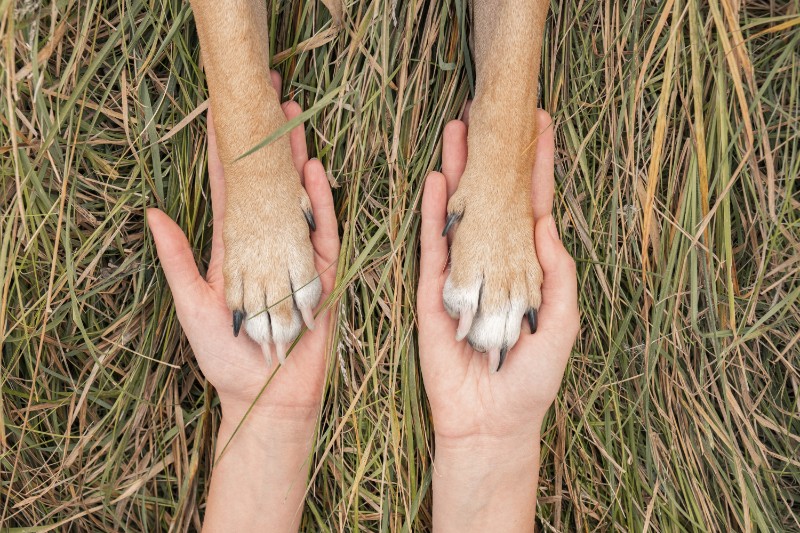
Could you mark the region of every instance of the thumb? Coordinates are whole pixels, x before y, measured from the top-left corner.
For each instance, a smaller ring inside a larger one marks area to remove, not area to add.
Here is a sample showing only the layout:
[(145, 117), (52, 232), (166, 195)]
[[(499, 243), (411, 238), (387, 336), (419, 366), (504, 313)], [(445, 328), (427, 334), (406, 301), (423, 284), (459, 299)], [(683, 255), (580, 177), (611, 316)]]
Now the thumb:
[(200, 275), (187, 239), (178, 225), (167, 215), (158, 209), (149, 207), (146, 211), (147, 223), (153, 235), (158, 255), (177, 308), (189, 308), (199, 305), (204, 290), (207, 286), (206, 282)]
[(542, 298), (542, 304), (539, 311), (539, 323), (541, 329), (565, 332), (566, 328), (574, 331), (576, 336), (579, 325), (579, 314), (577, 302), (577, 283), (576, 266), (574, 261), (559, 239), (554, 219), (550, 214), (536, 221), (535, 230), (535, 243), (538, 259), (543, 271)]

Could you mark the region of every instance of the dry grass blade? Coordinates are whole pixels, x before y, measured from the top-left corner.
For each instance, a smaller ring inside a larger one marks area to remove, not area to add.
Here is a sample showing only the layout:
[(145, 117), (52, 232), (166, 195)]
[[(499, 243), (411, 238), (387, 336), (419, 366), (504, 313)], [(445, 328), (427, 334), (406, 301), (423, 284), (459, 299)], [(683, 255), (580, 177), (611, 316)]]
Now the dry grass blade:
[[(578, 261), (584, 326), (559, 397), (546, 426), (538, 516), (542, 531), (800, 531), (800, 193), (800, 38), (797, 2), (651, 0), (628, 2), (565, 2), (550, 16), (542, 72), (543, 102), (557, 121), (557, 215), (565, 241)], [(164, 208), (185, 229), (202, 265), (207, 259), (211, 218), (205, 175), (205, 120), (198, 111), (207, 99), (190, 7), (178, 0), (0, 2), (0, 492), (0, 527), (29, 531), (190, 531), (201, 526), (219, 409), (182, 336), (142, 213), (148, 205)], [(343, 235), (343, 263), (339, 268), (340, 316), (303, 527), (305, 531), (421, 531), (430, 529), (431, 432), (414, 342), (419, 192), (426, 173), (438, 165), (442, 129), (468, 98), (472, 74), (467, 47), (466, 0), (415, 2), (359, 0), (347, 2), (342, 24), (335, 28), (325, 7), (313, 2), (271, 2), (271, 52), (284, 77), (284, 93), (308, 110), (309, 143), (331, 173)]]

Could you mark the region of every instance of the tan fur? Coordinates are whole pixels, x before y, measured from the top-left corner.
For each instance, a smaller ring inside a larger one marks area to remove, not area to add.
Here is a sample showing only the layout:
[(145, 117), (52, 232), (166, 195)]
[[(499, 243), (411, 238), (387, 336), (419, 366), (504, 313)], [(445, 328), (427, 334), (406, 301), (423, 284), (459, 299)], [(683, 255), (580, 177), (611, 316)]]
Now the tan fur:
[(510, 307), (517, 313), (520, 307), (509, 304), (518, 299), (524, 300), (527, 307), (537, 309), (541, 303), (540, 289), (542, 278), (533, 243), (531, 199), (531, 172), (534, 156), (536, 104), (542, 37), (548, 2), (540, 0), (473, 0), (473, 36), (476, 71), (476, 94), (470, 110), (467, 165), (458, 189), (448, 203), (448, 213), (461, 215), (451, 247), (451, 271), (444, 302), (453, 315), (458, 315), (458, 296), (481, 280), (480, 305), (468, 339), (478, 348), (490, 350), (504, 347), (503, 343), (488, 345), (475, 337), (480, 318)]
[(292, 298), (292, 290), (309, 283), (316, 277), (308, 226), (304, 213), (310, 204), (292, 159), (288, 134), (244, 159), (236, 159), (287, 122), (270, 79), (266, 7), (263, 0), (192, 0), (217, 134), (219, 152), (225, 170), (226, 190), (226, 206), (224, 232), (225, 254), (224, 274), (227, 303), (232, 310), (245, 310), (249, 318), (268, 309), (272, 332), (267, 327), (259, 342), (290, 342), (300, 331), (299, 315)]
[[(495, 350), (515, 343), (524, 310), (539, 307), (542, 276), (533, 245), (530, 178), (534, 154), (535, 114), (542, 35), (548, 4), (545, 0), (473, 0), (474, 53), (477, 75), (476, 95), (470, 113), (468, 164), (459, 188), (448, 204), (448, 211), (461, 216), (451, 248), (452, 269), (445, 291), (445, 305), (454, 315), (475, 314), (469, 340), (484, 349)], [(286, 337), (299, 333), (299, 316), (291, 295), (293, 289), (315, 277), (312, 250), (303, 211), (309, 203), (291, 159), (288, 135), (242, 160), (236, 158), (286, 122), (271, 82), (268, 65), (267, 13), (263, 0), (192, 0), (226, 177), (225, 263), (226, 297), (231, 310), (245, 309), (250, 317), (269, 306), (269, 322), (255, 318), (248, 332), (260, 342), (286, 342)], [(338, 24), (341, 20), (341, 0), (324, 0)]]

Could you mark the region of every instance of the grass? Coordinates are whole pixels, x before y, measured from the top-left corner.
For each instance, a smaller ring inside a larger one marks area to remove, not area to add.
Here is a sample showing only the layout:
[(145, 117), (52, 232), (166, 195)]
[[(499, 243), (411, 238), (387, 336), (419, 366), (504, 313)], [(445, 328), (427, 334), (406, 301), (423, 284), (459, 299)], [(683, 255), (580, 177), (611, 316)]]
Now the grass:
[[(800, 527), (800, 127), (800, 2), (645, 0), (621, 3), (572, 1), (550, 13), (544, 50), (541, 99), (556, 121), (557, 175), (556, 215), (565, 243), (578, 261), (582, 329), (558, 400), (545, 425), (538, 516), (540, 531), (799, 531)], [(191, 9), (181, 0), (0, 1), (0, 343), (0, 527), (18, 531), (184, 531), (199, 528), (208, 485), (218, 407), (181, 333), (142, 213), (146, 206), (160, 206), (185, 228), (202, 264), (208, 257), (211, 217), (205, 173), (205, 90)], [(417, 2), (349, 0), (344, 29), (332, 30), (326, 9), (314, 2), (271, 2), (271, 49), (287, 95), (315, 112), (307, 124), (311, 151), (330, 169), (343, 233), (340, 318), (304, 523), (304, 531), (419, 531), (430, 529), (431, 432), (414, 339), (419, 193), (426, 173), (437, 166), (443, 125), (459, 112), (471, 89), (464, 0)]]

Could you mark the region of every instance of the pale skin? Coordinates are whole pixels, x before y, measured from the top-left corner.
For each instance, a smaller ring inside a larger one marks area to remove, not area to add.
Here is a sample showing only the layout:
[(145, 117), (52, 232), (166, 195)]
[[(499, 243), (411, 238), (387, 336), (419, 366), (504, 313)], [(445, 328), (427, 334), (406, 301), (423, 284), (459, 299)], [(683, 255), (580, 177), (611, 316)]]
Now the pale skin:
[(467, 123), (453, 120), (445, 129), (443, 148), (443, 172), (430, 174), (426, 182), (422, 204), (421, 265), (417, 305), (419, 334), (420, 362), (434, 423), (435, 449), (433, 488), (433, 516), (435, 532), (533, 531), (538, 478), (541, 426), (545, 415), (556, 397), (579, 326), (575, 263), (559, 240), (552, 216), (554, 142), (550, 116), (539, 110), (536, 122), (535, 160), (529, 198), (535, 224), (525, 229), (535, 235), (536, 251), (543, 273), (542, 298), (536, 334), (531, 334), (526, 322), (519, 340), (509, 353), (502, 372), (495, 372), (487, 362), (491, 355), (476, 351), (464, 340), (456, 340), (458, 322), (449, 316), (442, 303), (441, 295), (449, 272), (447, 240), (441, 237), (441, 228), (445, 222), (447, 200), (457, 189), (467, 161)]
[[(231, 315), (225, 300), (222, 266), (225, 260), (225, 248), (222, 236), (225, 222), (225, 177), (217, 148), (214, 122), (208, 114), (208, 164), (214, 222), (211, 257), (206, 279), (199, 274), (190, 246), (180, 228), (164, 213), (156, 209), (148, 209), (147, 216), (161, 264), (174, 297), (177, 314), (203, 373), (217, 391), (222, 409), (222, 418), (217, 439), (216, 455), (203, 531), (297, 531), (300, 522), (324, 380), (331, 318), (327, 310), (319, 308), (313, 331), (305, 331), (280, 368), (274, 357), (269, 365), (263, 355), (261, 346), (245, 336), (234, 337), (231, 326)], [(303, 129), (301, 125), (289, 134), (293, 159), (301, 183), (308, 195), (316, 218), (316, 230), (311, 235), (316, 270), (320, 272), (323, 302), (333, 289), (339, 248), (338, 232), (331, 192), (323, 166), (316, 160), (308, 160)], [(290, 101), (282, 106), (288, 120), (301, 113), (299, 105)], [(272, 81), (278, 91), (280, 79), (273, 73)], [(271, 382), (263, 388), (274, 372)]]

